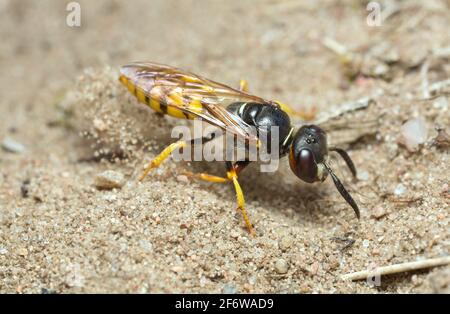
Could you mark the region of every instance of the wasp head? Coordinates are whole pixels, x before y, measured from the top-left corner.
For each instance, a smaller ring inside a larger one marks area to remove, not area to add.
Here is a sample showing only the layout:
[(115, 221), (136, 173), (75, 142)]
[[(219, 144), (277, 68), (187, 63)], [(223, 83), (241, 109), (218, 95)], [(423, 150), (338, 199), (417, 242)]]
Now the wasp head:
[(337, 148), (328, 148), (327, 137), (326, 132), (316, 125), (305, 125), (300, 128), (294, 136), (289, 153), (289, 159), (290, 167), (294, 174), (302, 180), (309, 183), (313, 183), (319, 181), (324, 181), (330, 174), (337, 189), (350, 206), (353, 208), (358, 219), (360, 215), (358, 206), (339, 179), (334, 173), (328, 163), (328, 157), (329, 151), (336, 151), (344, 160), (354, 176), (356, 176), (355, 166), (349, 156), (344, 150)]
[(322, 181), (326, 179), (328, 173), (325, 170), (323, 164), (328, 153), (327, 137), (325, 132), (320, 128), (314, 125), (310, 125), (306, 126), (302, 126), (294, 136), (289, 153), (289, 159), (291, 170), (301, 179), (306, 182), (311, 183), (318, 181)]

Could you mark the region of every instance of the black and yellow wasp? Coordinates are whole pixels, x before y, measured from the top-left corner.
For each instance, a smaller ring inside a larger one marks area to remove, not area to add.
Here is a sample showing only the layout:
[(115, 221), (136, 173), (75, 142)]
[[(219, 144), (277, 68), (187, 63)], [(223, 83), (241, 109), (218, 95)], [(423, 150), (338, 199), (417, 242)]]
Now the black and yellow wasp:
[[(258, 129), (276, 126), (279, 130), (279, 157), (289, 156), (290, 167), (294, 174), (304, 181), (310, 183), (324, 180), (330, 175), (337, 189), (350, 206), (354, 209), (356, 215), (359, 219), (359, 209), (356, 203), (332, 170), (329, 164), (329, 151), (335, 151), (342, 157), (355, 177), (356, 169), (348, 154), (342, 149), (334, 147), (328, 147), (326, 132), (316, 125), (303, 125), (297, 129), (292, 126), (290, 115), (298, 115), (305, 120), (312, 118), (306, 113), (295, 111), (285, 104), (278, 101), (270, 101), (247, 93), (247, 83), (242, 80), (238, 90), (191, 73), (173, 67), (147, 62), (138, 62), (121, 67), (120, 74), (120, 80), (137, 99), (159, 113), (183, 119), (200, 119), (212, 125), (228, 131), (245, 140), (257, 140), (257, 134), (250, 131), (252, 126)], [(226, 161), (227, 177), (220, 177), (203, 173), (192, 175), (210, 182), (232, 182), (236, 191), (238, 207), (242, 214), (249, 232), (253, 234), (254, 230), (246, 212), (243, 192), (238, 181), (239, 174), (251, 162), (247, 160)], [(198, 139), (194, 139), (190, 141), (178, 141), (168, 146), (149, 164), (140, 178), (142, 181), (152, 169), (157, 167), (176, 150), (199, 142), (203, 144), (213, 139), (213, 135)]]

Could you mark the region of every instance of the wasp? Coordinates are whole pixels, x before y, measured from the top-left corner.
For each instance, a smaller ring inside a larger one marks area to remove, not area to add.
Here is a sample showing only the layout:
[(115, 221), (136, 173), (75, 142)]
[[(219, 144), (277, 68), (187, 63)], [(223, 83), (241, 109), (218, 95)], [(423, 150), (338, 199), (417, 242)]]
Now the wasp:
[[(165, 114), (182, 119), (200, 119), (212, 125), (233, 133), (244, 140), (259, 138), (254, 132), (249, 131), (250, 127), (260, 128), (279, 127), (279, 158), (288, 156), (290, 168), (297, 177), (308, 183), (321, 182), (330, 176), (340, 194), (353, 209), (359, 220), (360, 214), (358, 206), (332, 169), (329, 162), (329, 151), (337, 152), (343, 159), (354, 177), (356, 177), (356, 167), (347, 152), (341, 148), (328, 146), (326, 132), (315, 124), (305, 124), (299, 127), (294, 127), (291, 122), (291, 115), (297, 115), (307, 122), (313, 114), (295, 110), (280, 101), (267, 100), (249, 93), (247, 81), (241, 79), (239, 90), (192, 73), (174, 67), (148, 62), (137, 62), (120, 67), (120, 82), (141, 102), (161, 114)], [(219, 183), (232, 182), (236, 193), (237, 203), (249, 233), (254, 235), (254, 228), (245, 209), (244, 194), (238, 180), (242, 170), (250, 164), (249, 160), (226, 161), (226, 176), (222, 177), (205, 173), (191, 174), (196, 177), (207, 181)], [(213, 135), (189, 141), (180, 140), (171, 144), (152, 160), (138, 180), (142, 181), (151, 170), (157, 167), (175, 151), (196, 143), (203, 144), (213, 139)]]

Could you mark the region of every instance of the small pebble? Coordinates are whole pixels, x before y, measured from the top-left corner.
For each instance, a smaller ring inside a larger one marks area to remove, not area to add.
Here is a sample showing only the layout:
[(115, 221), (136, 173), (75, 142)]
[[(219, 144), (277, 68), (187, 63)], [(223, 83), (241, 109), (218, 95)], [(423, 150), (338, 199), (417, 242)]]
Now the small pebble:
[(358, 180), (365, 181), (369, 180), (369, 173), (366, 171), (361, 171), (357, 173), (357, 176)]
[(224, 285), (222, 290), (223, 292), (223, 294), (236, 294), (238, 291), (236, 286), (232, 283), (228, 283)]
[(306, 284), (305, 285), (304, 283), (300, 285), (300, 289), (299, 287), (301, 293), (309, 293), (311, 292), (311, 288)]
[(400, 60), (399, 52), (397, 50), (393, 49), (392, 49), (380, 56), (384, 62), (389, 64), (397, 62)]
[(25, 257), (28, 255), (28, 250), (25, 248), (19, 248), (17, 252), (18, 254), (19, 255)]
[(370, 243), (369, 240), (366, 239), (362, 241), (362, 243), (363, 247), (367, 248), (367, 246), (368, 248)]
[(390, 67), (383, 63), (379, 63), (381, 64), (376, 65), (374, 69), (373, 70), (373, 74), (376, 76), (382, 76), (386, 75), (389, 71)]
[(178, 175), (176, 179), (177, 179), (178, 182), (185, 183), (189, 183), (188, 177), (185, 175)]
[(287, 251), (292, 245), (292, 241), (291, 237), (287, 236), (285, 236), (280, 240), (279, 245), (280, 249), (283, 251)]
[(191, 227), (191, 225), (187, 223), (184, 223), (180, 224), (180, 229), (185, 229), (189, 230)]
[(336, 257), (332, 256), (330, 256), (329, 261), (329, 268), (332, 270), (334, 270), (338, 268), (340, 264), (338, 259)]
[(408, 121), (401, 127), (400, 131), (400, 135), (399, 142), (404, 145), (408, 151), (413, 152), (417, 151), (420, 145), (424, 143), (427, 139), (428, 135), (427, 129), (425, 121), (422, 117), (418, 117), (420, 118), (415, 118)]
[(391, 143), (387, 143), (386, 146), (387, 150), (387, 154), (389, 158), (390, 159), (391, 159), (395, 158), (398, 154), (398, 147), (397, 143), (393, 142)]
[(446, 97), (442, 96), (440, 97), (438, 97), (433, 103), (433, 107), (437, 109), (447, 109), (448, 107), (448, 102)]
[(448, 148), (450, 145), (450, 136), (446, 131), (445, 129), (441, 128), (437, 128), (437, 132), (438, 132), (437, 136), (434, 138), (433, 143), (436, 146), (440, 148)]
[(411, 278), (411, 282), (412, 282), (414, 286), (418, 286), (420, 284), (420, 280), (418, 276), (415, 273)]
[(398, 184), (395, 189), (394, 192), (394, 193), (396, 196), (400, 196), (404, 194), (406, 191), (406, 187), (402, 184)]
[(4, 248), (0, 248), (0, 255), (4, 255), (8, 253), (8, 250)]
[(232, 230), (230, 233), (231, 238), (235, 239), (239, 238), (240, 234), (240, 233), (235, 230)]
[(115, 171), (109, 170), (108, 170), (98, 174), (95, 178), (95, 186), (99, 189), (106, 189), (121, 188), (124, 184), (125, 182), (123, 174), (120, 173)]
[(275, 263), (275, 269), (278, 274), (286, 274), (288, 271), (289, 266), (287, 262), (283, 259), (279, 258)]
[(56, 294), (58, 293), (54, 290), (49, 289), (45, 288), (41, 288), (41, 294)]
[(84, 286), (85, 282), (85, 278), (81, 273), (79, 264), (71, 264), (67, 266), (66, 267), (67, 273), (65, 277), (64, 283), (68, 285), (70, 287), (76, 287), (80, 288)]
[(103, 199), (112, 203), (116, 201), (117, 201), (117, 195), (113, 194), (106, 194), (108, 195), (104, 195), (103, 198)]
[(152, 251), (153, 245), (149, 241), (145, 240), (140, 240), (139, 242), (139, 246), (145, 251), (150, 252), (148, 251)]
[(309, 268), (309, 271), (311, 275), (316, 275), (318, 273), (319, 269), (319, 264), (318, 262), (314, 262)]
[(394, 254), (393, 250), (388, 250), (385, 254), (385, 258), (387, 261), (391, 261), (395, 256), (395, 252)]
[(441, 188), (441, 193), (445, 194), (450, 192), (449, 189), (449, 185), (446, 183), (444, 183)]
[(1, 145), (4, 150), (13, 153), (20, 154), (24, 152), (25, 152), (26, 148), (24, 145), (10, 138), (5, 138), (2, 143)]
[(100, 132), (102, 132), (106, 130), (107, 129), (107, 125), (103, 122), (103, 120), (96, 118), (95, 118), (93, 122), (94, 128)]
[(175, 266), (171, 268), (172, 271), (176, 273), (180, 273), (183, 272), (184, 268), (180, 266)]
[(385, 208), (381, 207), (382, 206), (378, 206), (374, 208), (371, 214), (371, 217), (377, 219), (379, 219), (383, 217), (387, 214)]

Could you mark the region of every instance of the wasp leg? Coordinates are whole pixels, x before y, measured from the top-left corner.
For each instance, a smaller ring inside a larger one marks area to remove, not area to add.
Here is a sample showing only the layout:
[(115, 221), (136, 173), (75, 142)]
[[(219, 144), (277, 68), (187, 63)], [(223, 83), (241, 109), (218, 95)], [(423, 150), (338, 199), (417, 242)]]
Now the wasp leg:
[[(195, 173), (187, 171), (186, 170), (183, 174), (187, 176), (192, 178), (199, 179), (209, 182), (216, 183), (224, 183), (229, 181), (233, 181), (229, 178), (227, 177), (223, 177), (207, 174), (209, 173)], [(237, 175), (251, 162), (249, 161), (237, 161), (233, 167)]]
[(203, 144), (214, 139), (215, 137), (215, 133), (208, 134), (208, 136), (196, 139), (192, 139), (190, 142), (184, 141), (178, 141), (170, 145), (163, 150), (159, 155), (154, 158), (146, 168), (143, 174), (140, 176), (139, 181), (142, 181), (148, 174), (151, 170), (160, 166), (164, 160), (165, 160), (176, 150), (180, 148), (186, 147), (188, 145)]
[(243, 171), (250, 163), (250, 161), (248, 160), (245, 160), (241, 161), (237, 161), (233, 166), (233, 167), (235, 170), (237, 175), (239, 175), (241, 171)]
[(236, 192), (237, 201), (238, 205), (238, 208), (241, 212), (247, 228), (250, 234), (254, 237), (255, 233), (253, 226), (250, 221), (246, 211), (245, 208), (245, 200), (243, 192), (241, 187), (238, 181), (238, 175), (235, 168), (231, 163), (232, 162), (227, 162), (227, 175), (228, 179), (232, 181)]
[(312, 120), (316, 117), (317, 109), (314, 107), (308, 110), (296, 110), (291, 107), (288, 105), (279, 101), (275, 101), (280, 107), (281, 109), (290, 115), (299, 117), (303, 120), (308, 121)]
[(243, 192), (238, 181), (238, 175), (245, 167), (249, 165), (250, 161), (237, 161), (233, 166), (231, 162), (227, 162), (227, 178), (206, 174), (208, 173), (199, 173), (185, 172), (186, 175), (195, 178), (201, 179), (209, 182), (218, 183), (223, 183), (228, 181), (232, 181), (236, 192), (238, 207), (242, 214), (247, 228), (249, 232), (253, 237), (255, 233), (253, 226), (250, 221), (248, 217), (247, 213), (245, 209), (245, 200)]
[(185, 175), (194, 178), (199, 179), (210, 182), (217, 183), (224, 183), (230, 180), (228, 178), (212, 175), (205, 173), (200, 173), (184, 172)]
[(187, 142), (185, 141), (179, 141), (174, 143), (173, 143), (164, 149), (159, 155), (154, 158), (146, 168), (143, 174), (140, 176), (139, 181), (142, 181), (148, 174), (151, 170), (160, 166), (162, 162), (168, 158), (175, 150), (187, 146)]
[(244, 92), (248, 92), (248, 82), (246, 80), (242, 79), (241, 79), (239, 83), (239, 90)]

